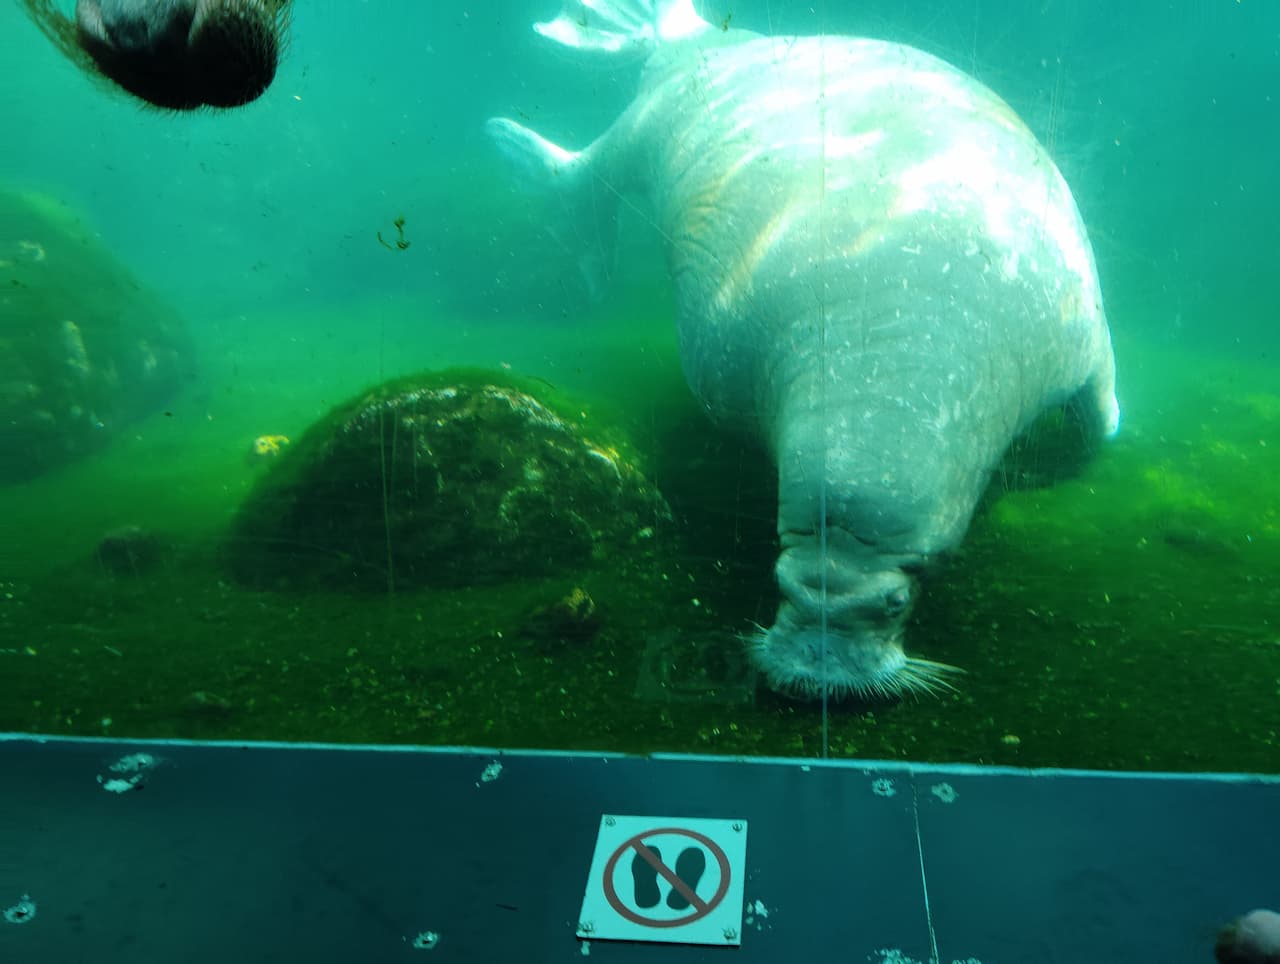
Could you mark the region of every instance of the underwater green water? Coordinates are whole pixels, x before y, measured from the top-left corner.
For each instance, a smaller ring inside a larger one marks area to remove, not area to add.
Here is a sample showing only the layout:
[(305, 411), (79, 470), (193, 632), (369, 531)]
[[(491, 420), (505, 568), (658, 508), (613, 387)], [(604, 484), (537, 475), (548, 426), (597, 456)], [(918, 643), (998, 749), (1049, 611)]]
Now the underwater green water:
[[(120, 736), (440, 744), (907, 759), (1117, 769), (1280, 772), (1280, 351), (1271, 278), (1280, 212), (1271, 182), (1280, 95), (1269, 14), (1192, 5), (1172, 21), (1156, 3), (1112, 14), (1025, 11), (995, 4), (870, 5), (857, 22), (831, 11), (829, 24), (925, 44), (982, 73), (1056, 149), (1093, 237), (1117, 348), (1122, 430), (1075, 474), (1041, 486), (1022, 482), (1056, 457), (1034, 440), (994, 486), (960, 550), (930, 577), (908, 630), (908, 652), (962, 667), (954, 693), (867, 706), (792, 701), (754, 685), (739, 636), (773, 620), (776, 494), (770, 465), (755, 447), (707, 422), (686, 389), (673, 333), (671, 288), (644, 214), (625, 210), (619, 282), (598, 305), (572, 290), (539, 229), (548, 211), (513, 193), (477, 131), (486, 116), (525, 105), (543, 128), (582, 144), (626, 105), (633, 79), (541, 58), (526, 24), (548, 14), (511, 1), (481, 15), (390, 3), (386, 23), (354, 29), (340, 10), (299, 11), (291, 55), (264, 102), (234, 116), (179, 118), (138, 111), (76, 77), (13, 8), (0, 12), (7, 53), (23, 66), (18, 96), (0, 102), (0, 124), (24, 135), (0, 168), (4, 188), (55, 197), (146, 287), (173, 304), (191, 326), (199, 370), (177, 395), (97, 451), (29, 481), (0, 486), (0, 731)], [(367, 592), (261, 591), (238, 584), (225, 567), (225, 540), (235, 514), (273, 463), (247, 458), (253, 439), (270, 433), (296, 438), (337, 405), (387, 378), (464, 364), (540, 379), (556, 396), (579, 401), (583, 423), (623, 430), (675, 515), (643, 560), (616, 553), (560, 575), (486, 586)], [(96, 548), (106, 532), (140, 525), (163, 541), (158, 563), (135, 572), (104, 568)], [(595, 636), (570, 642), (541, 631), (535, 614), (581, 588), (600, 615)], [(811, 30), (806, 6), (768, 10), (777, 30)], [(400, 215), (412, 246), (395, 252), (378, 243)], [(766, 30), (764, 6), (734, 7), (734, 24)]]

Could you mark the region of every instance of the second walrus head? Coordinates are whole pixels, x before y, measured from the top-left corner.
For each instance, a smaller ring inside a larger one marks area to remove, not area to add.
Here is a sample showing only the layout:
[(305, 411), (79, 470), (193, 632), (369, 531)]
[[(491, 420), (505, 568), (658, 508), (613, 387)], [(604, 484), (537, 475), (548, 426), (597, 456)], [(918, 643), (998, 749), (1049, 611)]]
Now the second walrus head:
[(261, 95), (274, 79), (287, 27), (289, 0), (77, 0), (73, 19), (60, 11), (53, 0), (21, 0), (34, 21), (63, 52), (87, 72), (110, 81), (136, 97), (163, 109), (188, 110), (204, 107), (227, 108), (247, 104)]

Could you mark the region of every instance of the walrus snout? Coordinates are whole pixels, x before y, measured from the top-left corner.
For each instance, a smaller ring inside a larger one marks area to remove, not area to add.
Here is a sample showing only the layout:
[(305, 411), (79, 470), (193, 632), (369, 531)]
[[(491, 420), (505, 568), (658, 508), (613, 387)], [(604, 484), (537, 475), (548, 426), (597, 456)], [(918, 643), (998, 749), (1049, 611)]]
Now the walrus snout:
[(1221, 930), (1215, 946), (1215, 959), (1221, 964), (1280, 964), (1280, 913), (1264, 909), (1255, 909), (1233, 921)]
[(127, 91), (158, 107), (182, 110), (204, 107), (235, 107), (258, 98), (275, 77), (282, 37), (284, 0), (76, 0), (76, 26), (79, 43), (94, 60), (101, 72)]
[(952, 666), (907, 656), (902, 646), (905, 627), (914, 606), (918, 558), (910, 555), (889, 557), (849, 554), (839, 531), (833, 528), (825, 548), (806, 538), (784, 547), (775, 569), (782, 600), (773, 626), (753, 639), (752, 658), (772, 687), (802, 698), (833, 697), (881, 698), (951, 689), (948, 677), (958, 671)]
[(908, 662), (901, 644), (901, 633), (886, 635), (867, 630), (853, 631), (809, 621), (791, 602), (783, 600), (773, 625), (756, 639), (752, 654), (753, 661), (773, 689), (804, 699), (818, 698), (825, 692), (834, 699), (852, 696), (861, 698), (893, 696), (907, 688), (898, 681)]

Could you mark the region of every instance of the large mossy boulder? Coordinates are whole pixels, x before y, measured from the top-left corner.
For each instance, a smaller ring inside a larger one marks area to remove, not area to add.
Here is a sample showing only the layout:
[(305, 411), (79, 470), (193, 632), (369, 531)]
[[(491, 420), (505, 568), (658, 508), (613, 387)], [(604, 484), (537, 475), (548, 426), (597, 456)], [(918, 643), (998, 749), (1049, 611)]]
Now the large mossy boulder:
[(236, 516), (227, 548), (230, 563), (239, 580), (264, 588), (368, 588), (452, 587), (542, 577), (608, 559), (611, 553), (632, 555), (648, 551), (655, 528), (671, 518), (666, 502), (615, 441), (589, 439), (578, 424), (535, 397), (529, 387), (489, 372), (451, 371), (407, 378), (382, 386), (334, 410), (276, 459)]
[(164, 405), (193, 370), (193, 350), (188, 332), (174, 311), (144, 289), (117, 260), (56, 202), (33, 195), (0, 192), (0, 484), (30, 479), (62, 463), (105, 446), (122, 427)]

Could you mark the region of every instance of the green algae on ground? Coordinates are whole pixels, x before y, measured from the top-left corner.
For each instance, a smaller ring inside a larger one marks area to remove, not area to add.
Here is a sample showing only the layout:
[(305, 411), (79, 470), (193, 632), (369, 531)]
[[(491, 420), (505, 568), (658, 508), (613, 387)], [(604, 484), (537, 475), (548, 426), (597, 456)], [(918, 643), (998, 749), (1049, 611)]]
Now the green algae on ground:
[[(1280, 494), (1273, 482), (1280, 472), (1271, 371), (1232, 364), (1230, 382), (1203, 359), (1171, 357), (1159, 362), (1159, 384), (1126, 379), (1126, 425), (1081, 471), (1048, 487), (1012, 487), (989, 501), (960, 550), (929, 581), (909, 633), (911, 652), (964, 667), (953, 695), (901, 704), (832, 706), (825, 749), (820, 706), (700, 683), (731, 673), (733, 635), (773, 616), (770, 484), (758, 452), (717, 431), (662, 380), (631, 404), (653, 415), (650, 460), (688, 540), (660, 538), (647, 565), (629, 565), (626, 553), (591, 561), (562, 576), (479, 587), (404, 590), (389, 594), (256, 591), (227, 580), (214, 548), (224, 521), (210, 517), (166, 567), (132, 580), (102, 573), (88, 554), (97, 533), (86, 534), (84, 560), (30, 581), (10, 578), (0, 596), (0, 632), (13, 652), (0, 655), (0, 728), (62, 733), (677, 751), (962, 761), (1029, 766), (1280, 772), (1280, 625)], [(600, 612), (600, 630), (588, 640), (564, 642), (528, 634), (528, 615), (577, 587), (589, 592)]]

